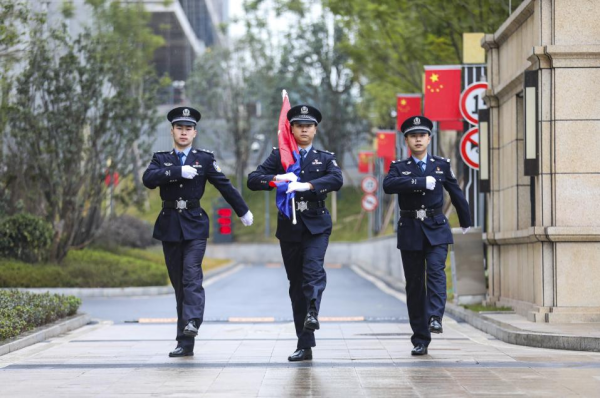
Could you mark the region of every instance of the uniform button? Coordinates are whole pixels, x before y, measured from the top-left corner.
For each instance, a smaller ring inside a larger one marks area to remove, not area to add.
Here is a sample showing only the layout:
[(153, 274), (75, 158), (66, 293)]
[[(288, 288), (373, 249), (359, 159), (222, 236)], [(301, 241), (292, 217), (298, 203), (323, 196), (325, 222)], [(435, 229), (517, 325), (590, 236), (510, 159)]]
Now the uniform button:
[(166, 213), (162, 212), (163, 215)]
[(425, 208), (425, 206), (423, 205), (420, 207)]
[(302, 197), (299, 199), (304, 200), (304, 198)]
[(302, 174), (304, 174), (304, 171), (301, 171)]
[(178, 210), (180, 214), (181, 212), (182, 214), (182, 210)]
[(423, 192), (422, 194), (424, 197), (425, 193), (425, 192)]
[(184, 187), (183, 186), (183, 184), (180, 184), (180, 188)]

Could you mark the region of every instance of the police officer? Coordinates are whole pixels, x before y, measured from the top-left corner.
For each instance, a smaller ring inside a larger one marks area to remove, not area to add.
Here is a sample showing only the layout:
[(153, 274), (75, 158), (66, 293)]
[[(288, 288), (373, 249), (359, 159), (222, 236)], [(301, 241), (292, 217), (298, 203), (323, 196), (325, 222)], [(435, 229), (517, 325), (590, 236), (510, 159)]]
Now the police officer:
[(193, 356), (194, 339), (203, 320), (205, 301), (205, 293), (202, 284), (203, 280), (202, 263), (209, 234), (209, 218), (199, 202), (204, 193), (207, 180), (216, 187), (241, 219), (245, 227), (253, 223), (253, 216), (240, 194), (221, 171), (212, 152), (205, 149), (194, 149), (191, 145), (197, 133), (196, 126), (201, 117), (201, 113), (191, 107), (178, 107), (168, 113), (167, 118), (172, 124), (171, 133), (174, 143), (174, 150), (156, 152), (143, 176), (143, 184), (151, 190), (159, 186), (162, 202), (162, 208), (155, 225), (153, 237), (161, 241), (170, 280), (175, 291), (177, 306), (177, 348), (168, 355), (172, 357)]
[(269, 181), (290, 181), (288, 192), (295, 192), (297, 225), (279, 211), (276, 236), (280, 241), (280, 246), (289, 284), (289, 295), (291, 300), (296, 333), (298, 338), (296, 351), (288, 357), (288, 361), (300, 361), (312, 359), (312, 347), (316, 346), (314, 333), (319, 327), (318, 315), (322, 295), (326, 285), (326, 275), (323, 263), (332, 228), (331, 216), (324, 203), (328, 192), (339, 190), (343, 184), (343, 176), (333, 153), (313, 147), (313, 140), (322, 117), (320, 112), (316, 108), (306, 105), (299, 105), (290, 109), (287, 114), (294, 137), (299, 147), (301, 167), (299, 178), (293, 173), (286, 174), (282, 166), (279, 149), (275, 148), (265, 162), (248, 176), (248, 187), (252, 190), (270, 190)]
[(428, 155), (427, 148), (431, 141), (432, 121), (422, 116), (407, 118), (400, 128), (413, 155), (407, 159), (392, 162), (389, 173), (383, 181), (383, 190), (389, 194), (397, 194), (400, 210), (400, 219), (397, 231), (397, 246), (401, 253), (406, 282), (407, 303), (410, 322), (413, 333), (411, 340), (414, 346), (411, 355), (426, 355), (428, 346), (431, 340), (431, 333), (443, 333), (442, 318), (444, 313), (446, 297), (446, 278), (444, 270), (448, 251), (448, 245), (453, 243), (452, 233), (447, 219), (443, 213), (444, 198), (442, 187), (450, 194), (451, 203), (455, 206), (464, 234), (469, 228), (471, 223), (469, 206), (458, 184), (450, 165), (450, 160), (442, 157)]

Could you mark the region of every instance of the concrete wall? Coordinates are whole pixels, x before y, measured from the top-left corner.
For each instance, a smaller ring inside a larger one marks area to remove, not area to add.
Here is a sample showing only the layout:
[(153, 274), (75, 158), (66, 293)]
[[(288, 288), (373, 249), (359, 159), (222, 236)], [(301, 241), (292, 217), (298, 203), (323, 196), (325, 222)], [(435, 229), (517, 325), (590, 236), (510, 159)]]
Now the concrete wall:
[[(382, 274), (389, 275), (404, 280), (400, 252), (396, 247), (396, 235), (386, 237), (376, 238), (361, 242), (333, 242), (329, 244), (325, 259), (325, 264), (356, 264)], [(226, 258), (241, 262), (252, 263), (266, 262), (281, 263), (282, 259), (279, 244), (245, 243), (241, 244), (209, 244), (205, 256), (213, 258)]]
[[(597, 137), (600, 132), (600, 96), (600, 25), (596, 21), (600, 11), (600, 2), (593, 0), (526, 0), (495, 33), (486, 35), (482, 43), (487, 52), (489, 89), (486, 98), (491, 114), (491, 192), (488, 196), (487, 228), (484, 238), (488, 245), (489, 285), (488, 293), (490, 300), (513, 306), (532, 320), (550, 322), (555, 318), (561, 321), (585, 321), (587, 313), (592, 320), (600, 311), (600, 296), (595, 293), (600, 282), (600, 268), (597, 263), (600, 252), (600, 207), (596, 203), (600, 193), (600, 141)], [(539, 175), (532, 178), (524, 175), (524, 120), (522, 95), (525, 70), (538, 70), (538, 123)], [(532, 224), (532, 211), (536, 218)], [(554, 316), (559, 311), (560, 319)]]

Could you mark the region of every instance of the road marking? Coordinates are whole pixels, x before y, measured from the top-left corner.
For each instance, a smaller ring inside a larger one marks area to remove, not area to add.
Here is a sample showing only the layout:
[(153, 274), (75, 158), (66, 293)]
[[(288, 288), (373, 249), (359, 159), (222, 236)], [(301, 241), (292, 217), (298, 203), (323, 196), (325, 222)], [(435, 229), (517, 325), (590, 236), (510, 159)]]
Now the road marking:
[(233, 274), (241, 270), (241, 269), (245, 266), (240, 264), (229, 270), (221, 273), (215, 276), (210, 278), (203, 282), (203, 287), (206, 287), (212, 284)]
[(365, 317), (363, 316), (349, 316), (345, 317), (319, 317), (319, 321), (322, 322), (360, 322), (365, 321)]
[(275, 318), (273, 317), (229, 317), (227, 322), (240, 323), (260, 323), (271, 322), (275, 322)]
[(357, 266), (353, 265), (349, 267), (358, 275), (372, 283), (383, 292), (405, 303), (406, 303), (406, 295), (395, 290), (391, 288), (381, 280), (373, 276), (368, 274)]
[(139, 318), (137, 323), (177, 323), (177, 318)]

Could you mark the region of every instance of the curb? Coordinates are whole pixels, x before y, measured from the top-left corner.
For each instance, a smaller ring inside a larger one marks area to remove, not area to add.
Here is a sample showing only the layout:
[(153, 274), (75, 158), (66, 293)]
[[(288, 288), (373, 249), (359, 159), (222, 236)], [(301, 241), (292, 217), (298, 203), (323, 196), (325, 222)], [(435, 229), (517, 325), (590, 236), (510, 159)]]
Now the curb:
[[(174, 291), (171, 285), (165, 286), (124, 287), (118, 288), (2, 288), (1, 290), (16, 290), (34, 293), (47, 293), (65, 295), (71, 295), (80, 298), (97, 298), (145, 296), (153, 296), (170, 294)], [(233, 261), (209, 271), (204, 274), (205, 281), (209, 278), (216, 276), (227, 271), (237, 265), (237, 262)]]
[(78, 314), (62, 320), (59, 320), (51, 324), (45, 325), (28, 332), (22, 337), (16, 337), (7, 341), (9, 342), (0, 346), (0, 356), (7, 354), (34, 344), (38, 343), (84, 326), (90, 322), (91, 318), (88, 314)]
[[(579, 351), (600, 352), (600, 338), (587, 336), (579, 336), (560, 334), (542, 333), (525, 330), (500, 321), (489, 318), (485, 314), (477, 313), (452, 303), (446, 302), (446, 312), (450, 314), (458, 320), (463, 321), (480, 330), (506, 343), (517, 345), (541, 348)], [(379, 279), (391, 288), (405, 294), (406, 293), (402, 282), (395, 278), (378, 273), (356, 264), (361, 269), (370, 275)]]

